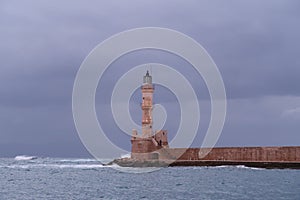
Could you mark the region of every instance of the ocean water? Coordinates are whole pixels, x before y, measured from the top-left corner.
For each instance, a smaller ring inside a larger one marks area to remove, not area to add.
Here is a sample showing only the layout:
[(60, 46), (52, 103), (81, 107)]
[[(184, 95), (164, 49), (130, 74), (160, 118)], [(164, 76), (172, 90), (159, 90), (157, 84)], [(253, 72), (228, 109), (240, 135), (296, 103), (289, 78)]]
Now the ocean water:
[[(243, 166), (199, 167), (174, 167), (164, 168), (148, 173), (128, 173), (120, 171), (121, 167), (115, 166), (104, 166), (98, 161), (91, 159), (42, 158), (20, 156), (15, 158), (0, 158), (0, 200), (13, 199), (20, 199), (24, 200), (31, 199), (214, 199), (247, 199), (251, 200), (258, 199), (268, 199), (272, 200), (287, 199), (291, 199), (300, 200), (300, 170), (282, 170), (272, 169), (272, 170), (249, 168)], [(131, 169), (132, 172), (141, 172), (142, 169)]]

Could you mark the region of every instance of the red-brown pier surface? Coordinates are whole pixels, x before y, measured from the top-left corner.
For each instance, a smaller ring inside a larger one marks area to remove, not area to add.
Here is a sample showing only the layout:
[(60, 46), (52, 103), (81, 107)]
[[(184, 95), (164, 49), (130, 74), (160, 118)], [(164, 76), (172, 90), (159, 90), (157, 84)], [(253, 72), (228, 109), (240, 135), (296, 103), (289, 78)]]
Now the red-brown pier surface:
[(201, 148), (203, 149), (198, 148), (178, 149), (165, 149), (169, 155), (174, 155), (179, 154), (183, 151), (185, 152), (177, 160), (208, 160), (231, 161), (253, 161), (266, 162), (264, 161), (273, 162), (300, 162), (300, 147), (295, 147), (289, 146), (291, 147), (224, 147), (212, 148), (210, 152), (206, 156), (202, 157), (200, 149), (204, 152), (209, 151), (209, 149)]

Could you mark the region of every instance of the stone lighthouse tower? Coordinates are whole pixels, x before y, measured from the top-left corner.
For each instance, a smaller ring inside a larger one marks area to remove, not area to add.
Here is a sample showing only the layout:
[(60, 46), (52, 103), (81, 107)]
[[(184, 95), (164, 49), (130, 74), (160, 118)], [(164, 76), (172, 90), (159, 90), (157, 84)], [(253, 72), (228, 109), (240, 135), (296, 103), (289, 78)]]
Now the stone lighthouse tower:
[(149, 71), (148, 70), (146, 74), (143, 78), (143, 85), (141, 86), (142, 94), (142, 101), (141, 105), (142, 113), (142, 137), (150, 137), (153, 135), (152, 128), (153, 123), (152, 118), (153, 101), (153, 97), (154, 87), (152, 83), (152, 76), (149, 75)]
[(152, 77), (149, 73), (149, 70), (143, 78), (143, 83), (141, 87), (142, 95), (141, 110), (142, 108), (142, 133), (140, 136), (137, 131), (138, 130), (133, 130), (131, 139), (132, 147), (131, 158), (138, 159), (158, 159), (159, 155), (160, 154), (156, 151), (162, 148), (168, 148), (167, 130), (161, 130), (154, 132), (153, 129), (153, 120), (152, 116), (153, 104), (153, 100), (154, 86), (152, 83)]

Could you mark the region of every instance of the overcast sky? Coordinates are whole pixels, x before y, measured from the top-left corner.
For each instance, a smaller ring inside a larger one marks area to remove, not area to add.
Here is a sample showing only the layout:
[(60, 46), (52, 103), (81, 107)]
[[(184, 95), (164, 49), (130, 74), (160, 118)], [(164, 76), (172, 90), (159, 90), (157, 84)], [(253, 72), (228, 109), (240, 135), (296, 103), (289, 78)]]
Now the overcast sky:
[[(126, 1), (23, 0), (0, 0), (0, 157), (4, 157), (25, 154), (41, 156), (82, 157), (90, 156), (77, 135), (72, 115), (72, 90), (76, 74), (83, 60), (96, 45), (114, 34), (129, 29), (150, 26), (170, 28), (181, 32), (193, 38), (205, 48), (218, 66), (225, 84), (228, 100), (228, 108), (226, 122), (217, 146), (249, 146), (300, 145), (300, 25), (300, 2), (296, 0), (278, 1), (274, 0), (228, 1), (188, 1), (160, 0), (142, 1), (138, 0)], [(124, 56), (114, 63), (106, 74), (106, 84), (103, 88), (108, 94), (113, 85), (110, 78), (120, 73), (120, 65), (130, 67), (149, 62), (166, 63), (175, 67), (185, 62), (165, 52), (153, 51), (143, 51)], [(165, 128), (172, 132), (176, 130), (178, 121), (178, 107), (172, 104), (174, 97), (166, 89), (157, 87), (156, 102), (161, 102), (165, 104), (167, 111), (174, 112), (168, 120)], [(204, 131), (209, 119), (208, 98), (206, 88), (194, 84), (204, 114), (202, 131)], [(97, 108), (100, 113), (105, 107), (106, 99), (97, 94)], [(133, 118), (139, 124), (140, 114), (138, 106), (132, 106)], [(107, 125), (106, 129), (115, 130), (114, 124), (106, 118), (98, 120)], [(199, 130), (199, 134), (192, 146), (200, 146), (203, 135)], [(138, 90), (131, 99), (138, 103), (140, 95)], [(130, 140), (120, 142), (124, 148), (130, 148)], [(186, 70), (187, 79), (193, 79), (192, 71)]]

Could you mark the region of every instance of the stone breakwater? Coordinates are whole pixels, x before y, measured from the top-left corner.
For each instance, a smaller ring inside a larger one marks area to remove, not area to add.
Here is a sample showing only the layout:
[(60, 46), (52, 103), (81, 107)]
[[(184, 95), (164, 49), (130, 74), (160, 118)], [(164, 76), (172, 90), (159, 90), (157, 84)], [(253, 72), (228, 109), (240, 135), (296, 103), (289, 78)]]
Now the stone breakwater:
[(114, 163), (126, 167), (155, 167), (178, 166), (211, 166), (234, 165), (243, 165), (248, 167), (267, 168), (282, 168), (300, 169), (300, 146), (295, 147), (222, 147), (210, 149), (204, 148), (190, 148), (186, 149), (178, 148), (164, 148), (157, 151), (151, 152), (148, 154), (155, 154), (155, 156), (145, 156), (154, 159), (135, 159), (132, 153), (132, 158), (115, 159), (111, 164)]
[(262, 168), (271, 169), (300, 169), (300, 162), (276, 162), (242, 161), (232, 161), (202, 160), (195, 161), (189, 160), (178, 160), (174, 161), (166, 160), (138, 160), (127, 158), (124, 158), (120, 159), (116, 159), (107, 165), (116, 164), (123, 167), (168, 167), (189, 166), (235, 166), (242, 165), (248, 167)]

